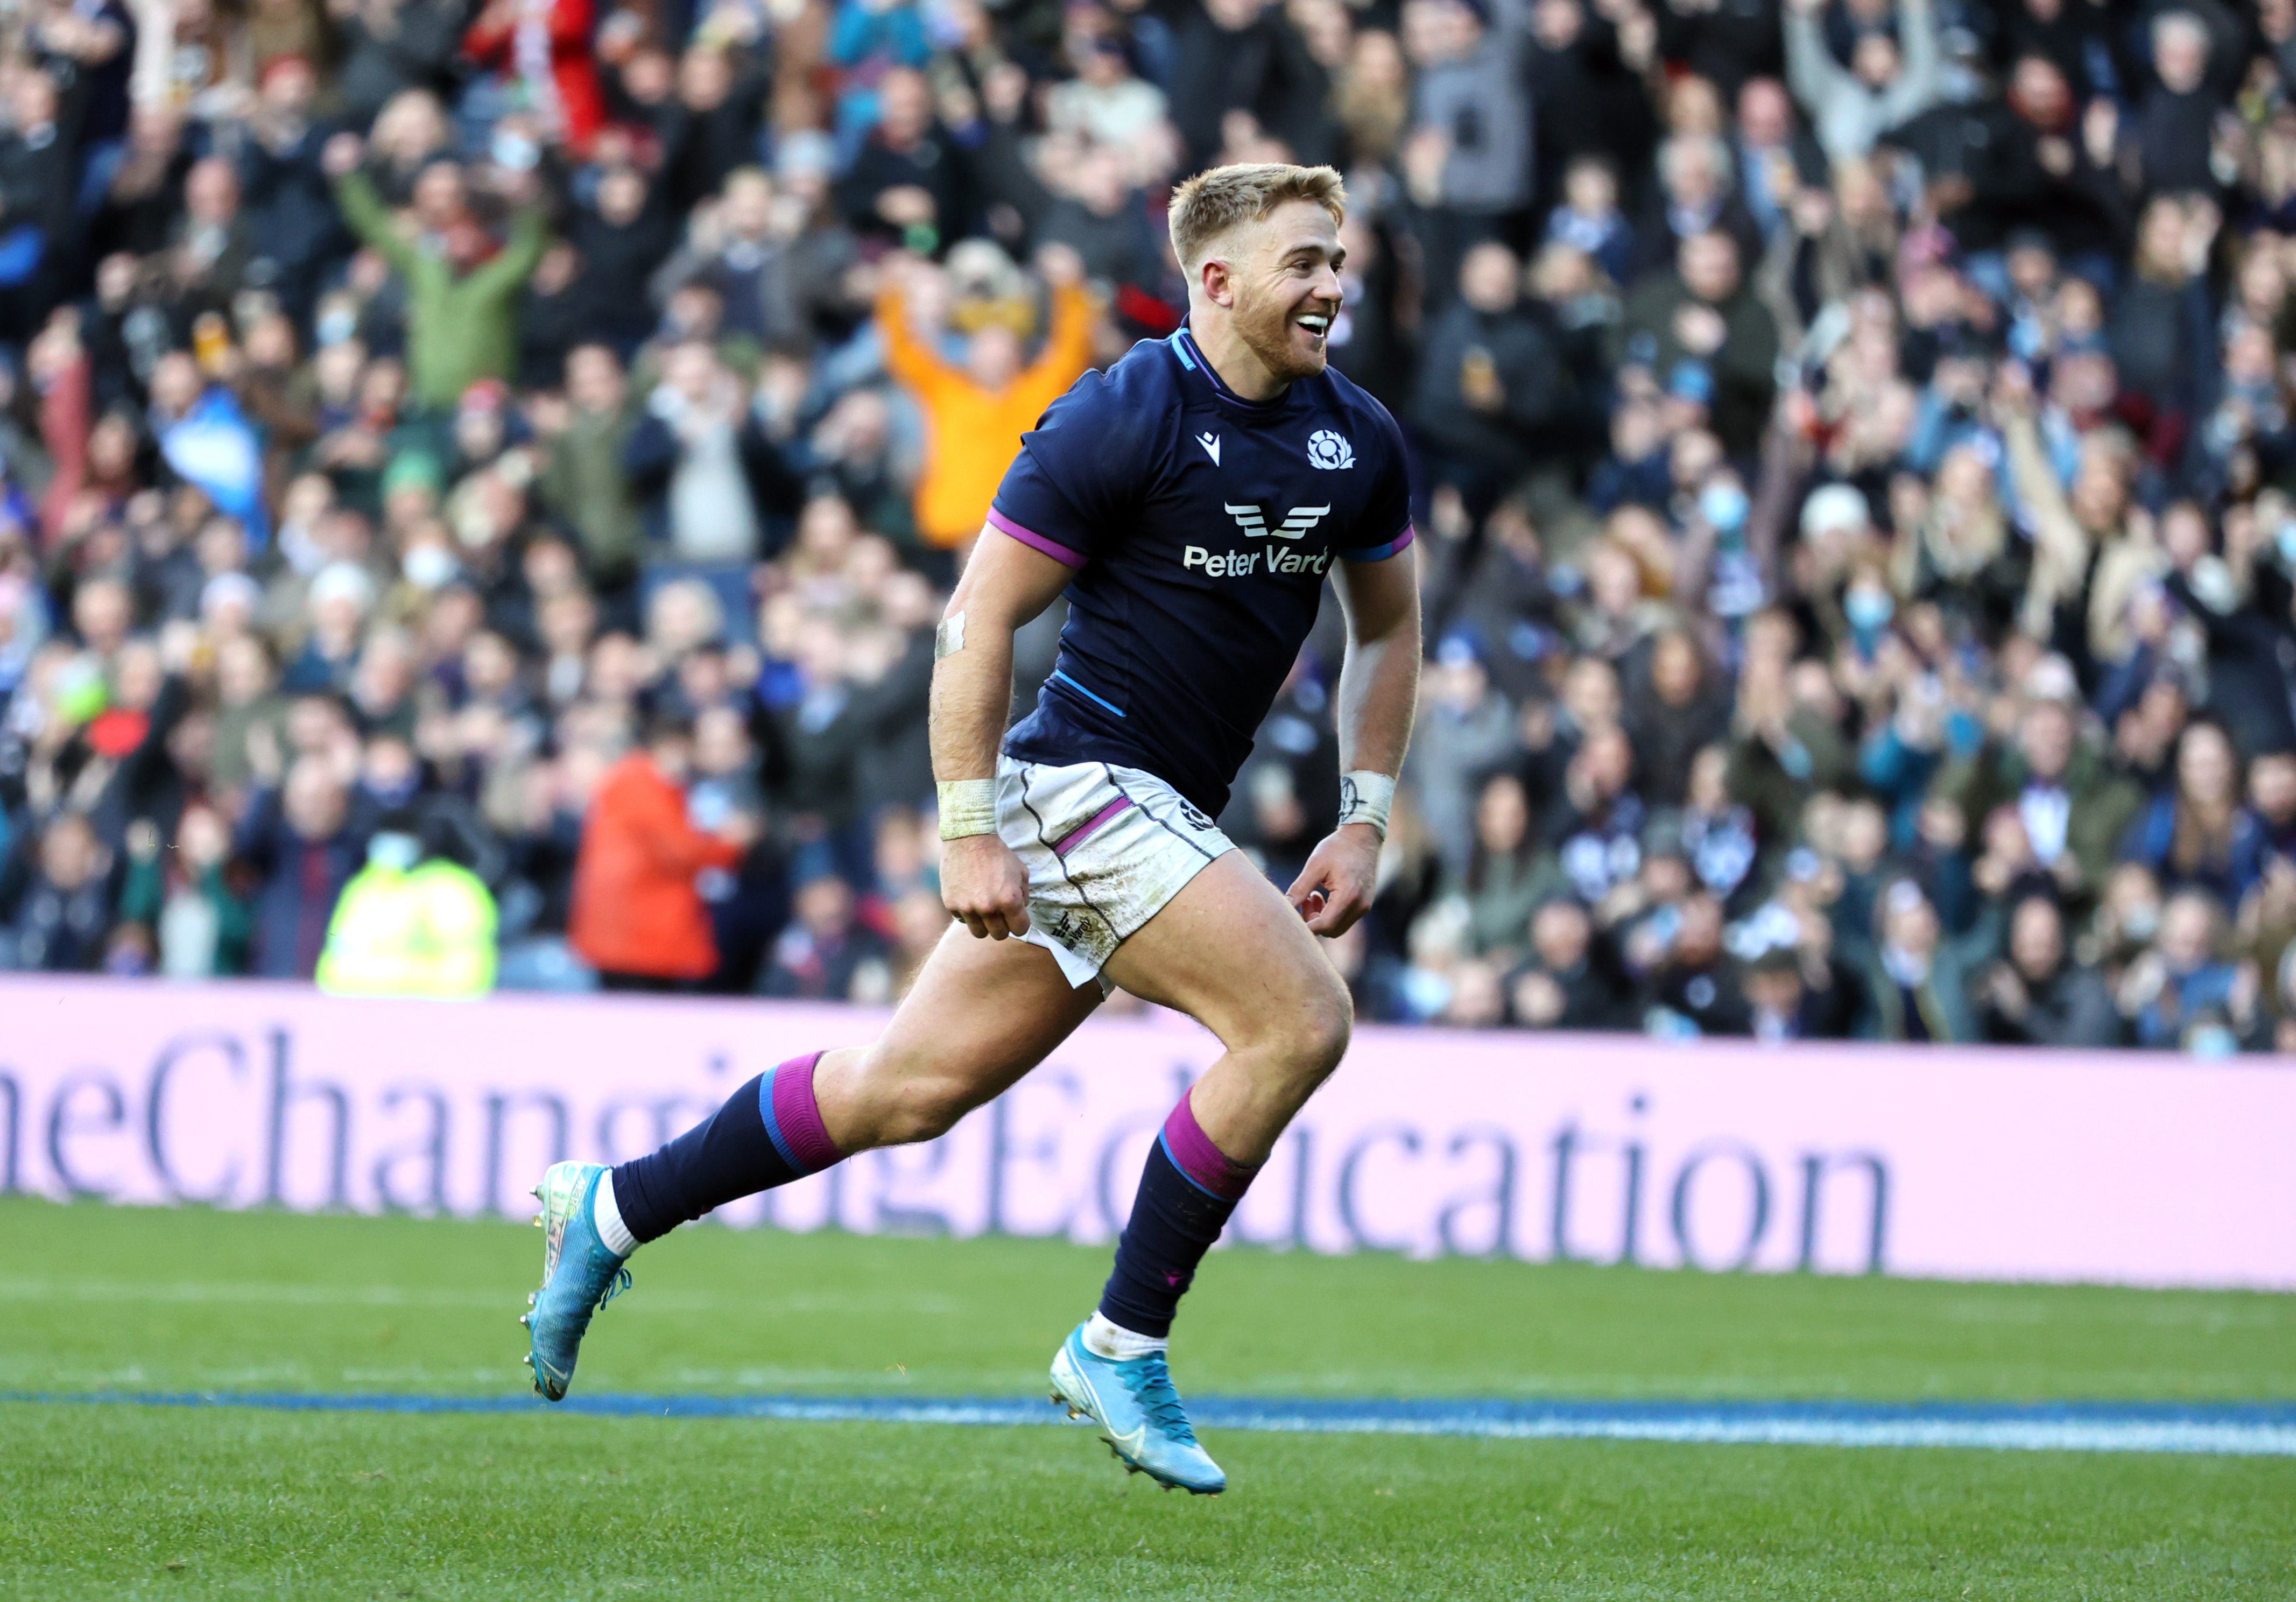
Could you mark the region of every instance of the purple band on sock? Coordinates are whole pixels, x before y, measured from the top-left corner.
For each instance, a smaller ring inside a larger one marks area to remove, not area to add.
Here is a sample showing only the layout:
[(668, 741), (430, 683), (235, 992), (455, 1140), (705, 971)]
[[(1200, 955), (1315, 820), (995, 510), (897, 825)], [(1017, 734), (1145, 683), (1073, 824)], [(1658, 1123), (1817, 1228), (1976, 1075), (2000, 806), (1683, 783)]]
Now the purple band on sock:
[(779, 1064), (771, 1074), (771, 1105), (773, 1128), (794, 1163), (808, 1172), (818, 1172), (841, 1161), (843, 1156), (826, 1132), (814, 1094), (813, 1075), (822, 1054), (818, 1052)]
[(1259, 1169), (1235, 1163), (1219, 1151), (1195, 1120), (1188, 1096), (1185, 1095), (1168, 1117), (1162, 1130), (1163, 1144), (1174, 1164), (1191, 1180), (1212, 1195), (1229, 1201), (1240, 1200)]

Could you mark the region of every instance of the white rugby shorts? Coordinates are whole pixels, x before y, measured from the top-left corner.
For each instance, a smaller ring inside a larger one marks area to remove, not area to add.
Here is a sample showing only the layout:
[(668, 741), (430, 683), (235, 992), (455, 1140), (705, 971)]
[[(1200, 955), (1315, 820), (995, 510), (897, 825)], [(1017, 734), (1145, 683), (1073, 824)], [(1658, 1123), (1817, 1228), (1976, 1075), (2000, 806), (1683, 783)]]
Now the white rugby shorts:
[(1096, 762), (1053, 766), (999, 758), (997, 810), (999, 834), (1027, 867), (1029, 931), (1020, 938), (1049, 950), (1073, 987), (1097, 981), (1117, 947), (1162, 909), (1199, 871), (1234, 845), (1206, 816), (1161, 779), (1142, 769)]

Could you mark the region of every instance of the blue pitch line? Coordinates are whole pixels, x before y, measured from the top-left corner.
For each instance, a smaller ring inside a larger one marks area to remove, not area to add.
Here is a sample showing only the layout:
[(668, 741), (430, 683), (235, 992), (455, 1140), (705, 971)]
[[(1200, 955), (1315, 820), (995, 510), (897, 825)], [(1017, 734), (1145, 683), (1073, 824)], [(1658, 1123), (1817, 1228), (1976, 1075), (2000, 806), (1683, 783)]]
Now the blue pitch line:
[[(2296, 1456), (2296, 1403), (2194, 1404), (2138, 1402), (1977, 1403), (1972, 1402), (1737, 1401), (1278, 1399), (1207, 1395), (1188, 1403), (1195, 1423), (1214, 1429), (1303, 1434), (1374, 1434), (1505, 1439), (1597, 1439), (1693, 1443)], [(531, 1396), (97, 1392), (94, 1393), (0, 1393), (0, 1401), (385, 1414), (567, 1414), (615, 1417), (730, 1418), (1004, 1426), (1065, 1423), (1058, 1409), (1029, 1399), (596, 1394), (548, 1405)]]

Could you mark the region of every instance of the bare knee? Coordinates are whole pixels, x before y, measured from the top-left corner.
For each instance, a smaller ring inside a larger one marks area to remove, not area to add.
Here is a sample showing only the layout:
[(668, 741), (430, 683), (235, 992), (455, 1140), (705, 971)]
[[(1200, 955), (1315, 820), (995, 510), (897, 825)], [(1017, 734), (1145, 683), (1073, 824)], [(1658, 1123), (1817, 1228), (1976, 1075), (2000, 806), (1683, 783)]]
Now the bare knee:
[(1312, 1072), (1318, 1081), (1337, 1067), (1350, 1043), (1354, 1017), (1352, 998), (1345, 985), (1335, 974), (1315, 991), (1308, 1005), (1298, 1050), (1301, 1067)]
[(1344, 1056), (1351, 1038), (1353, 1006), (1349, 992), (1335, 973), (1306, 976), (1292, 997), (1259, 1017), (1251, 1047), (1278, 1065), (1287, 1079), (1300, 1081), (1310, 1089), (1330, 1074)]

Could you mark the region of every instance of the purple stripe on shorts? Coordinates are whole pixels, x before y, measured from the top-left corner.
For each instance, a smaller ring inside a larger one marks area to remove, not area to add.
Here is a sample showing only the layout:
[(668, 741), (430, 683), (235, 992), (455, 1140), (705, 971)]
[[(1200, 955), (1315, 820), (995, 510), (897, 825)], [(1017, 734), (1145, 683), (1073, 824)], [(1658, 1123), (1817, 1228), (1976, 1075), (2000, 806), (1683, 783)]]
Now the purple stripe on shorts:
[(992, 505), (987, 515), (987, 522), (1007, 535), (1073, 569), (1080, 569), (1086, 563), (1085, 556), (1014, 522)]
[(827, 1134), (818, 1109), (813, 1086), (814, 1072), (823, 1053), (816, 1053), (780, 1064), (773, 1072), (772, 1096), (775, 1121), (795, 1162), (810, 1172), (817, 1172), (840, 1162), (843, 1156)]
[(1162, 1130), (1163, 1143), (1172, 1161), (1186, 1177), (1210, 1194), (1230, 1202), (1242, 1197), (1259, 1169), (1237, 1164), (1222, 1154), (1195, 1121), (1188, 1095), (1184, 1095), (1167, 1119)]
[(1119, 796), (1101, 809), (1086, 821), (1055, 842), (1052, 848), (1057, 857), (1063, 857), (1124, 810), (1134, 804), (1128, 797)]
[(1362, 549), (1343, 550), (1338, 553), (1342, 560), (1356, 563), (1367, 563), (1383, 560), (1398, 553), (1411, 545), (1415, 536), (1415, 529), (1407, 523), (1403, 530), (1392, 540), (1383, 545)]

